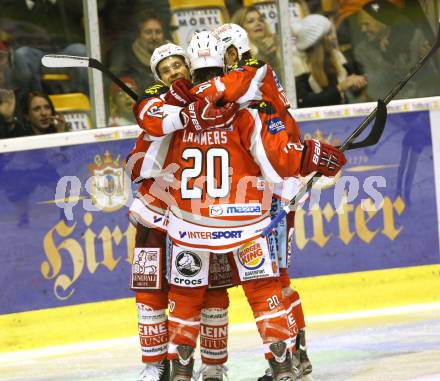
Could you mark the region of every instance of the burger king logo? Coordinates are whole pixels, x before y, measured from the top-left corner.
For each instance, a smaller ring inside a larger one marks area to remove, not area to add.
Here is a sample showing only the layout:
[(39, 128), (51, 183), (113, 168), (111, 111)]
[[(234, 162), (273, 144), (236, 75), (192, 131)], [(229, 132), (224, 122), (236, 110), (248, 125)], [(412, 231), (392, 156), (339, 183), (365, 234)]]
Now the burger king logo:
[(252, 270), (258, 269), (263, 265), (265, 260), (263, 251), (260, 244), (253, 241), (251, 241), (240, 247), (238, 257), (241, 264), (246, 268)]

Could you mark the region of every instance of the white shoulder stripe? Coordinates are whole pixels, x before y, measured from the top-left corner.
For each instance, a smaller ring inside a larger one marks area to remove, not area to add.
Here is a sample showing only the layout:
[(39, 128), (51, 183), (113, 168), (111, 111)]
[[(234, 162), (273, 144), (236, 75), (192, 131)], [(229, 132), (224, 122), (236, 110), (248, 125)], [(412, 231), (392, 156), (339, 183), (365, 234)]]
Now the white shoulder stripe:
[(251, 153), (254, 159), (259, 166), (265, 179), (274, 184), (283, 182), (283, 178), (280, 176), (272, 165), (269, 159), (266, 154), (263, 143), (261, 137), (262, 123), (258, 113), (258, 110), (254, 109), (247, 109), (252, 115), (254, 119), (254, 128), (251, 137), (251, 143), (250, 147)]
[(145, 114), (146, 113), (149, 106), (148, 104), (149, 103), (145, 104), (140, 113), (139, 116), (140, 119), (143, 119)]
[(164, 136), (171, 133), (184, 128), (182, 121), (180, 119), (180, 112), (182, 109), (181, 107), (170, 105), (165, 104), (163, 110), (162, 128)]
[(159, 140), (154, 140), (150, 145), (146, 152), (142, 165), (140, 174), (143, 178), (147, 179), (148, 178), (160, 176), (162, 173), (163, 166), (167, 155), (170, 143), (173, 135), (170, 134)]

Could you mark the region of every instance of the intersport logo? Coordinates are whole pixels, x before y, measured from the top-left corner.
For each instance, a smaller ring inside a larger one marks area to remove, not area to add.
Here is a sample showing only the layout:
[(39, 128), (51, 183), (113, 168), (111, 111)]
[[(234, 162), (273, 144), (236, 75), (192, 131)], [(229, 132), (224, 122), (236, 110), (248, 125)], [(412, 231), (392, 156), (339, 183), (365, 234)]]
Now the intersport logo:
[(225, 231), (204, 232), (200, 231), (179, 231), (180, 238), (195, 239), (237, 239), (241, 238), (243, 230), (239, 230), (235, 231), (223, 230)]

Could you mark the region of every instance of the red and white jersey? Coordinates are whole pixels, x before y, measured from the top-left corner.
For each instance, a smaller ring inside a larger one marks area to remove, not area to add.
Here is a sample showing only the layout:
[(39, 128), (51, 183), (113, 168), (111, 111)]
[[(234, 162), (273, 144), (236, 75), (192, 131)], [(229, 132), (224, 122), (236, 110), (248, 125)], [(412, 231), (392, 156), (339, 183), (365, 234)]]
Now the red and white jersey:
[(165, 153), (165, 157), (168, 150), (168, 146), (172, 136), (153, 142), (144, 139), (146, 135), (143, 131), (137, 139), (133, 148), (127, 158), (126, 172), (130, 175), (132, 181), (136, 183), (140, 183), (137, 196), (130, 207), (129, 214), (130, 220), (134, 223), (141, 223), (146, 226), (155, 227), (165, 232), (167, 221), (166, 217), (167, 207), (166, 200), (161, 189), (157, 192), (157, 187), (163, 180), (160, 176), (163, 172), (162, 168), (165, 162), (159, 165), (160, 155), (157, 148), (166, 146)]
[[(127, 158), (126, 172), (130, 175), (132, 181), (140, 184), (137, 197), (130, 208), (129, 215), (131, 220), (162, 230), (166, 230), (167, 221), (166, 214), (169, 202), (169, 195), (166, 191), (168, 185), (164, 176), (164, 169), (168, 165), (171, 158), (168, 154), (170, 143), (172, 139), (172, 134), (162, 136), (163, 120), (163, 108), (169, 109), (163, 99), (169, 87), (159, 84), (150, 87), (145, 90), (145, 97), (141, 102), (134, 106), (134, 112), (139, 125), (143, 130), (138, 137), (132, 150)], [(172, 113), (179, 115), (180, 108)], [(160, 131), (156, 137), (154, 131)], [(169, 106), (172, 110), (174, 106)]]
[(147, 136), (144, 138), (151, 140), (157, 140), (179, 129), (183, 128), (182, 122), (180, 120), (180, 113), (181, 107), (166, 104), (164, 98), (169, 89), (168, 87), (162, 84), (156, 84), (146, 89), (144, 98), (133, 106), (133, 113), (140, 128), (145, 131)]
[(201, 86), (197, 87), (203, 89), (205, 95), (207, 85), (212, 86), (214, 92), (223, 91), (223, 100), (226, 102), (235, 102), (241, 105), (254, 100), (263, 100), (273, 105), (280, 115), (283, 110), (287, 110), (290, 106), (287, 95), (278, 78), (271, 66), (263, 61), (255, 59), (248, 59), (233, 67), (233, 69), (223, 75), (212, 79)]
[[(248, 104), (254, 99), (267, 99), (271, 104), (259, 103), (257, 107), (241, 110), (239, 119), (248, 129), (241, 128), (241, 134), (231, 134), (225, 130), (206, 131), (200, 134), (191, 134), (182, 130), (178, 107), (166, 105), (163, 99), (168, 87), (156, 85), (146, 91), (149, 96), (135, 106), (134, 111), (138, 124), (145, 132), (139, 139), (154, 141), (150, 143), (138, 142), (137, 148), (141, 150), (143, 145), (149, 145), (149, 155), (159, 155), (159, 159), (149, 159), (138, 165), (139, 171), (138, 178), (156, 177), (160, 173), (164, 163), (183, 165), (178, 171), (177, 178), (183, 182), (183, 196), (175, 192), (171, 201), (151, 195), (152, 183), (158, 190), (157, 181), (145, 181), (139, 190), (144, 200), (150, 200), (141, 204), (137, 201), (139, 215), (142, 209), (154, 220), (158, 220), (156, 206), (171, 207), (170, 219), (174, 219), (175, 215), (183, 216), (182, 220), (193, 222), (193, 215), (203, 217), (205, 222), (213, 217), (218, 220), (223, 220), (219, 213), (236, 215), (232, 220), (240, 221), (241, 226), (246, 221), (252, 225), (262, 218), (256, 217), (251, 222), (248, 216), (265, 215), (270, 206), (270, 197), (263, 197), (265, 180), (279, 185), (285, 177), (296, 176), (300, 161), (301, 152), (291, 148), (297, 147), (291, 142), (300, 142), (299, 128), (288, 112), (289, 105), (283, 89), (271, 67), (263, 62), (249, 59), (245, 64), (220, 77), (214, 78), (193, 88), (192, 92), (199, 98), (222, 90), (225, 100)], [(225, 169), (223, 160), (232, 153), (237, 158), (250, 157), (250, 160), (237, 160), (229, 167), (241, 169), (235, 175), (231, 175), (230, 183), (235, 185), (229, 191), (227, 198), (235, 202), (222, 201), (225, 207), (217, 207), (211, 198), (223, 193), (208, 193), (205, 188), (205, 197), (188, 199), (185, 192), (189, 191), (192, 196), (199, 193), (197, 189), (186, 189), (195, 181), (202, 181), (205, 172), (206, 187), (213, 186), (207, 171)], [(201, 155), (194, 152), (201, 147), (179, 152), (180, 157), (173, 156), (173, 160), (166, 156), (167, 149), (172, 146), (172, 156), (178, 145), (193, 143), (212, 148)], [(203, 168), (204, 173), (197, 167), (188, 167), (187, 162), (205, 157), (212, 161), (213, 168)], [(239, 180), (247, 176), (252, 179), (251, 186), (241, 190), (243, 183)], [(195, 204), (200, 206), (207, 203), (211, 205), (200, 208), (200, 213), (193, 214)], [(180, 131), (170, 146), (170, 132)], [(250, 126), (261, 129), (259, 133), (250, 134)], [(183, 230), (179, 230), (173, 236), (178, 242)], [(296, 164), (289, 163), (289, 158), (294, 156)], [(270, 113), (263, 111), (264, 107), (273, 108)], [(279, 133), (278, 129), (284, 131), (276, 138), (272, 137)], [(282, 148), (286, 152), (286, 156), (279, 154)], [(245, 162), (247, 172), (240, 167)], [(229, 226), (235, 225), (227, 218)], [(238, 130), (236, 120), (233, 129)], [(161, 194), (169, 192), (162, 188)], [(264, 228), (269, 222), (261, 223)], [(248, 139), (242, 140), (244, 134)], [(236, 142), (230, 146), (229, 141)], [(149, 222), (153, 226), (162, 227)], [(272, 114), (278, 111), (278, 115)]]
[(290, 143), (285, 126), (272, 106), (263, 102), (255, 102), (240, 111), (229, 129), (217, 129), (194, 133), (184, 130), (175, 132), (171, 147), (172, 162), (177, 164), (175, 175), (179, 184), (173, 187), (171, 194), (174, 201), (170, 206), (168, 233), (175, 242), (184, 247), (222, 252), (235, 248), (252, 239), (256, 239), (270, 220), (269, 212), (271, 207), (272, 191), (266, 183), (282, 183), (285, 177), (296, 176), (300, 171), (301, 152), (295, 144)]
[(216, 77), (200, 85), (193, 89), (195, 95), (199, 95), (198, 91), (203, 90), (203, 94), (208, 95), (219, 91), (223, 92), (223, 100), (226, 102), (234, 102), (240, 105), (245, 105), (251, 101), (262, 100), (273, 105), (276, 111), (283, 122), (289, 135), (290, 141), (299, 143), (301, 139), (299, 126), (289, 112), (290, 106), (286, 93), (273, 68), (268, 64), (263, 61), (255, 59), (248, 59), (235, 66), (232, 70), (220, 77)]
[(133, 182), (139, 182), (143, 179), (147, 179), (154, 176), (151, 166), (147, 161), (144, 168), (144, 157), (147, 156), (154, 162), (161, 146), (160, 142), (166, 134), (163, 134), (163, 110), (165, 103), (163, 99), (169, 88), (160, 84), (149, 86), (145, 91), (144, 98), (133, 106), (133, 112), (136, 118), (139, 127), (143, 130), (138, 137), (132, 150), (127, 157), (127, 170)]
[[(300, 143), (300, 129), (289, 112), (289, 104), (286, 93), (271, 66), (262, 61), (251, 59), (245, 61), (239, 66), (220, 77), (216, 77), (195, 87), (191, 91), (197, 97), (211, 95), (217, 92), (223, 92), (223, 101), (228, 102), (235, 102), (244, 107), (251, 101), (262, 100), (273, 105), (285, 125), (291, 141)], [(155, 97), (146, 99), (135, 105), (134, 112), (138, 124), (153, 140), (182, 128), (179, 115), (180, 107), (168, 105), (160, 98), (169, 89), (163, 85), (155, 85), (147, 90), (148, 95), (158, 93)]]

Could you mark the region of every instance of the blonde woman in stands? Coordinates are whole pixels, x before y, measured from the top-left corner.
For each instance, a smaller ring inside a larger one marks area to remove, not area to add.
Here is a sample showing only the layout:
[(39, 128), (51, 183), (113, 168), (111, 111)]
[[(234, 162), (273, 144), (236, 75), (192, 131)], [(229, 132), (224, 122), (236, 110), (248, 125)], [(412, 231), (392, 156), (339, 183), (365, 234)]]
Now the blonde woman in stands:
[(235, 12), (231, 19), (231, 23), (237, 24), (246, 30), (250, 41), (250, 46), (254, 57), (261, 59), (269, 63), (274, 68), (275, 72), (280, 72), (280, 53), (277, 44), (276, 37), (270, 30), (263, 16), (256, 7), (252, 6), (247, 7), (243, 7)]
[(296, 39), (296, 47), (302, 54), (294, 56), (294, 68), (298, 107), (310, 107), (341, 104), (348, 103), (348, 99), (358, 97), (367, 84), (366, 76), (354, 74), (342, 53), (337, 46), (336, 36), (331, 20), (319, 14), (310, 14), (291, 27)]

